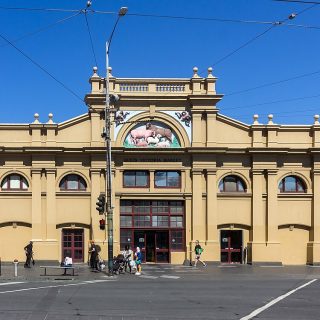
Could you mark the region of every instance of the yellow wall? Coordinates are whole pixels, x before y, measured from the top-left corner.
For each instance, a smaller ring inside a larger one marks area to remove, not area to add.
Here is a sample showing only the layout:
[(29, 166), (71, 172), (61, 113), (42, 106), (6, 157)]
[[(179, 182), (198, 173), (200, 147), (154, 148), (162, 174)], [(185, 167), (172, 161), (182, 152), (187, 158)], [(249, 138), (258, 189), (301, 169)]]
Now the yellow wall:
[(289, 228), (279, 229), (279, 233), (281, 244), (281, 251), (282, 263), (286, 265), (293, 265), (306, 264), (307, 258), (307, 244), (309, 241), (309, 231), (304, 229), (298, 228), (294, 228), (291, 232)]

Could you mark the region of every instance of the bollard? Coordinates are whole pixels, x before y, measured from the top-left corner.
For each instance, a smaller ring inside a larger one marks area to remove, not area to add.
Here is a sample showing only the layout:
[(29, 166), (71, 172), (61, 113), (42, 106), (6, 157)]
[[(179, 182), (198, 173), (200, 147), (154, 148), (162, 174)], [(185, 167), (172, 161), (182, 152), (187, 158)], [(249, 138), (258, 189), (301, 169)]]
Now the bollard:
[(14, 259), (14, 276), (17, 277), (18, 275), (18, 263), (19, 263), (17, 259)]

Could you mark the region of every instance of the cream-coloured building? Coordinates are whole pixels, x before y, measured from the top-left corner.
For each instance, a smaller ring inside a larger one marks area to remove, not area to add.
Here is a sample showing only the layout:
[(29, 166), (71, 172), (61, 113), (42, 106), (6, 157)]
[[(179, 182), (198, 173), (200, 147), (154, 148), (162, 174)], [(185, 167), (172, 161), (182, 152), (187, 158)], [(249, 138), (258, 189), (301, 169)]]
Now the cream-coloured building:
[[(110, 68), (110, 92), (122, 97), (117, 105), (117, 111), (112, 120), (112, 159), (114, 211), (114, 253), (118, 252), (127, 244), (132, 247), (141, 246), (146, 262), (183, 263), (191, 258), (195, 240), (199, 240), (204, 250), (203, 257), (206, 261), (231, 263), (320, 264), (320, 131), (319, 116), (315, 116), (312, 125), (276, 125), (271, 114), (267, 124), (261, 124), (256, 114), (253, 123), (249, 125), (220, 114), (216, 105), (224, 96), (216, 92), (216, 79), (209, 67), (207, 78), (200, 77), (195, 67), (192, 78), (166, 79), (130, 79), (112, 77)], [(87, 113), (61, 123), (55, 123), (52, 114), (43, 123), (37, 114), (31, 124), (0, 124), (0, 256), (2, 261), (25, 260), (23, 248), (30, 240), (34, 241), (35, 259), (57, 261), (70, 254), (75, 261), (87, 262), (89, 240), (93, 238), (101, 248), (101, 258), (107, 258), (106, 230), (100, 230), (99, 222), (102, 218), (95, 209), (98, 195), (105, 192), (105, 144), (101, 135), (104, 125), (105, 78), (100, 78), (95, 67), (90, 81), (92, 91), (84, 97), (89, 109)]]

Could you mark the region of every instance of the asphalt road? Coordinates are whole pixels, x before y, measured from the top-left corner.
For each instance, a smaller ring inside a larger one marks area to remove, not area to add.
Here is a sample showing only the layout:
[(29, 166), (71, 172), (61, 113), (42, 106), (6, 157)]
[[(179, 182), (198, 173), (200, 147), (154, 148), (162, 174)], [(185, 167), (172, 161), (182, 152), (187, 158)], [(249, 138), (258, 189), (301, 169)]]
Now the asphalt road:
[(5, 281), (0, 279), (0, 319), (60, 320), (89, 319), (204, 319), (261, 319), (279, 319), (283, 320), (308, 319), (320, 320), (320, 268), (304, 267), (293, 267), (209, 266), (205, 268), (200, 267), (196, 269), (182, 266), (158, 265), (144, 266), (142, 277), (126, 274), (111, 278), (107, 277), (102, 273), (95, 275), (93, 280), (81, 278), (62, 278), (63, 280), (36, 279), (24, 281)]

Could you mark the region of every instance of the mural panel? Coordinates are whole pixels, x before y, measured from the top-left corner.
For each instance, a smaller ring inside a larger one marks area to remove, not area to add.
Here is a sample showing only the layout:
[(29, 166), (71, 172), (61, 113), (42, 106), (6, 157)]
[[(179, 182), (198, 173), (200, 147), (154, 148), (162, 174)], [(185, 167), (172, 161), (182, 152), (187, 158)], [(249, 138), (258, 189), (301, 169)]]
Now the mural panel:
[(127, 136), (124, 142), (124, 147), (131, 148), (139, 148), (143, 147), (148, 148), (180, 148), (181, 146), (177, 136), (172, 129), (163, 123), (158, 121), (149, 122), (141, 123), (133, 127)]

